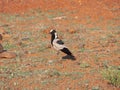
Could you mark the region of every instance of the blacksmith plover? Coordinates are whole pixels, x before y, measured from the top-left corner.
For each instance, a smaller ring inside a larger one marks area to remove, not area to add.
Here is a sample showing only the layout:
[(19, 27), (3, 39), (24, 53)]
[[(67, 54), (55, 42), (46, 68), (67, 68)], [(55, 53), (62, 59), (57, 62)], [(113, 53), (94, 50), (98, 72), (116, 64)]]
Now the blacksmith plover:
[(52, 29), (51, 31), (50, 29), (51, 39), (51, 44), (58, 52), (61, 51), (65, 53), (66, 55), (67, 53), (67, 57), (68, 55), (70, 59), (75, 60), (75, 58), (69, 49), (65, 46), (63, 41), (60, 39), (58, 37), (56, 30)]

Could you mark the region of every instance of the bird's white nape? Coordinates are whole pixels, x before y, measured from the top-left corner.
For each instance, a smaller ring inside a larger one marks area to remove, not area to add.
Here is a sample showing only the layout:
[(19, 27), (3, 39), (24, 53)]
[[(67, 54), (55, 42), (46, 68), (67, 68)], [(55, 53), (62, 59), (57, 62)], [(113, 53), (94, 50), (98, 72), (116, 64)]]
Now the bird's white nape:
[(58, 37), (57, 33), (55, 33), (55, 39), (59, 38)]

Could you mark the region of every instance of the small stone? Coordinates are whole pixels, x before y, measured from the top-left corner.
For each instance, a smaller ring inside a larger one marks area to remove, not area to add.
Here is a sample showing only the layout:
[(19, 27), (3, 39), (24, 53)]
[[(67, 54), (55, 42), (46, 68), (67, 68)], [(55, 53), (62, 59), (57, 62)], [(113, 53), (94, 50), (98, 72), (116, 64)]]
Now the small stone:
[(14, 58), (17, 56), (16, 53), (12, 52), (8, 52), (7, 51), (0, 53), (0, 58), (5, 58), (9, 59)]
[(53, 64), (55, 62), (53, 60), (49, 60), (48, 63), (49, 64)]
[(48, 46), (47, 44), (47, 48), (51, 48), (51, 47), (50, 43)]
[(91, 89), (93, 90), (100, 90), (100, 87), (98, 86), (96, 86)]
[(23, 43), (19, 41), (19, 42), (16, 43), (16, 45), (21, 46)]
[(50, 30), (51, 29), (46, 29), (42, 31), (44, 32), (42, 33), (49, 34)]
[(71, 29), (67, 31), (72, 34), (77, 32), (75, 31), (77, 30)]
[(54, 20), (58, 20), (65, 19), (67, 17), (65, 16), (59, 16), (61, 17), (56, 17), (52, 19)]
[(21, 39), (24, 41), (27, 41), (31, 39), (29, 37), (25, 37)]
[(14, 82), (14, 86), (18, 85), (17, 84), (17, 82)]

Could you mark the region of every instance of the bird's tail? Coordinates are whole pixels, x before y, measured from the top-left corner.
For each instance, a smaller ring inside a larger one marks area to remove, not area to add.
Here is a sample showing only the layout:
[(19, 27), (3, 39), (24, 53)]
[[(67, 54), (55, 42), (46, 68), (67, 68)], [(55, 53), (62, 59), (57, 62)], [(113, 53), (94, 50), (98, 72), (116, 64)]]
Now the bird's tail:
[(71, 59), (76, 60), (75, 56), (72, 54), (68, 48), (62, 48), (64, 49), (60, 50), (71, 57)]
[(76, 57), (73, 55), (72, 55), (70, 57), (72, 60), (76, 60)]

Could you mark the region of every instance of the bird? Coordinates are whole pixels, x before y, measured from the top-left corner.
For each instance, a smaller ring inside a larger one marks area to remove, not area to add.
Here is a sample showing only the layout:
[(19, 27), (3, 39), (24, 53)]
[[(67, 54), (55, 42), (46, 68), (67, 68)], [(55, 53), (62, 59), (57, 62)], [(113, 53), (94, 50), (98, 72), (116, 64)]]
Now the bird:
[(51, 29), (50, 31), (51, 37), (51, 44), (53, 47), (54, 48), (58, 51), (57, 55), (58, 53), (59, 55), (59, 51), (60, 51), (66, 54), (67, 56), (68, 57), (73, 60), (76, 60), (75, 56), (74, 56), (68, 48), (68, 47), (65, 46), (63, 41), (60, 39), (59, 38), (55, 29)]

